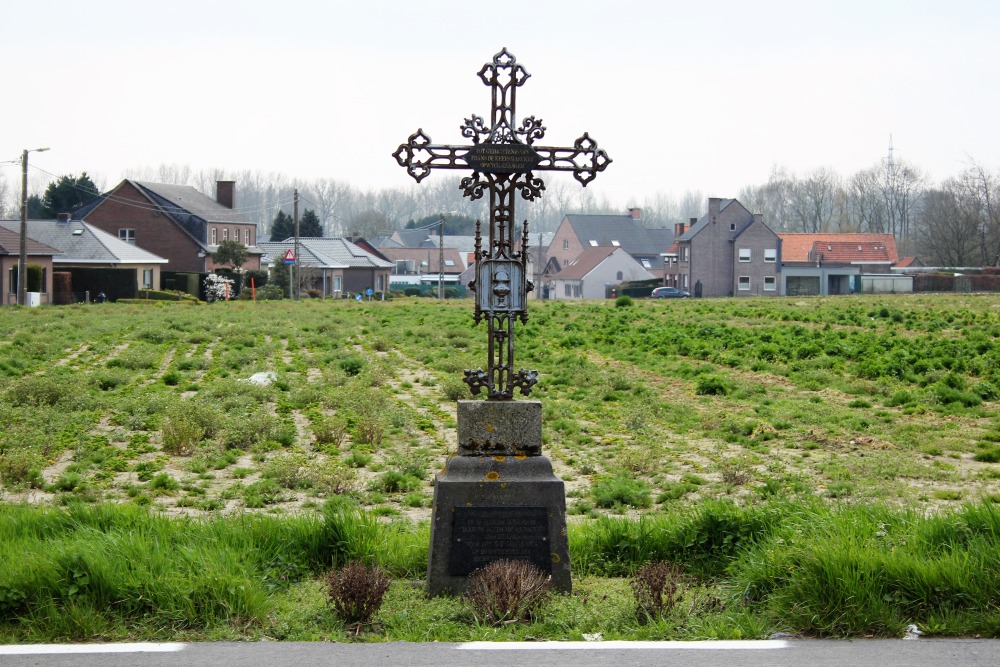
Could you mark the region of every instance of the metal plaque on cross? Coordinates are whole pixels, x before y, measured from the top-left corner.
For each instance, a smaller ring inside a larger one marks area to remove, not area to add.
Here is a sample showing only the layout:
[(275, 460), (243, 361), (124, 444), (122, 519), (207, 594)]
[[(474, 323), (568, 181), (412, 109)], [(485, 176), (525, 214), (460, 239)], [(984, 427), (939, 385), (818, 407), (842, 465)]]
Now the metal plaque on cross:
[(546, 129), (540, 120), (531, 115), (518, 124), (516, 114), (516, 91), (530, 76), (505, 47), (478, 71), (479, 78), (493, 91), (490, 121), (474, 114), (460, 126), (462, 135), (472, 142), (468, 146), (432, 144), (431, 138), (419, 128), (392, 155), (418, 183), (437, 169), (472, 170), (472, 174), (461, 179), (460, 186), (465, 196), (475, 201), (488, 193), (490, 202), (488, 240), (484, 248), (480, 221), (476, 228), (475, 260), (477, 264), (476, 279), (469, 287), (475, 291), (475, 322), (486, 320), (488, 329), (488, 369), (465, 370), (465, 379), (474, 395), (486, 387), (489, 400), (511, 400), (516, 389), (526, 396), (537, 381), (537, 371), (514, 370), (514, 320), (527, 321), (527, 294), (534, 287), (528, 277), (528, 224), (526, 219), (519, 231), (515, 219), (515, 200), (517, 193), (528, 202), (540, 197), (545, 188), (544, 181), (534, 175), (536, 171), (570, 172), (585, 188), (612, 161), (586, 132), (569, 147), (536, 146), (535, 142), (543, 138)]

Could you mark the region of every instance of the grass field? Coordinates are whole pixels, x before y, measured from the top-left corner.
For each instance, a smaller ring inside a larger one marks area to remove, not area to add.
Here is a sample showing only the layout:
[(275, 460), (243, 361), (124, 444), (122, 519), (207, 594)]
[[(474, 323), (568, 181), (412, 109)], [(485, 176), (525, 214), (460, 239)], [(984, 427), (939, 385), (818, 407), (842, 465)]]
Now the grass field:
[[(915, 617), (942, 634), (997, 633), (997, 583), (970, 575), (969, 564), (996, 571), (1000, 485), (1000, 297), (989, 295), (902, 295), (870, 297), (559, 303), (531, 303), (531, 321), (517, 332), (518, 367), (538, 369), (541, 379), (531, 397), (542, 401), (544, 450), (567, 485), (575, 569), (585, 590), (617, 585), (600, 577), (625, 577), (640, 563), (661, 557), (682, 561), (704, 581), (684, 617), (662, 627), (612, 630), (612, 636), (759, 636), (775, 629), (834, 634), (891, 634)], [(91, 627), (71, 619), (80, 580), (93, 581), (92, 567), (72, 564), (82, 551), (67, 547), (65, 563), (51, 572), (49, 607), (26, 608), (39, 589), (18, 587), (23, 570), (0, 570), (0, 637), (174, 636), (179, 630), (228, 636), (330, 637), (303, 620), (288, 596), (303, 595), (323, 607), (310, 574), (320, 569), (331, 508), (347, 503), (375, 521), (378, 548), (351, 547), (408, 580), (422, 576), (433, 474), (455, 448), (454, 400), (470, 397), (461, 370), (485, 365), (485, 331), (472, 325), (470, 302), (401, 299), (388, 302), (321, 301), (132, 306), (110, 304), (34, 309), (0, 309), (0, 494), (4, 507), (0, 528), (106, 511), (198, 526), (266, 520), (303, 533), (309, 556), (271, 554), (248, 575), (262, 588), (244, 601), (222, 601), (206, 617), (178, 605), (164, 619), (141, 607)], [(869, 566), (881, 576), (850, 590), (871, 605), (829, 597)], [(569, 637), (596, 629), (563, 620), (584, 610), (553, 611)], [(676, 541), (656, 547), (652, 536), (679, 524)], [(417, 628), (438, 638), (462, 635), (425, 629), (451, 626), (438, 619)], [(938, 579), (914, 573), (920, 564), (937, 567)], [(274, 574), (287, 566), (287, 583), (274, 587)], [(695, 544), (713, 554), (706, 566)], [(960, 562), (945, 562), (943, 543)], [(902, 585), (907, 571), (923, 583)], [(745, 535), (743, 524), (769, 526)], [(287, 631), (274, 630), (275, 613)]]

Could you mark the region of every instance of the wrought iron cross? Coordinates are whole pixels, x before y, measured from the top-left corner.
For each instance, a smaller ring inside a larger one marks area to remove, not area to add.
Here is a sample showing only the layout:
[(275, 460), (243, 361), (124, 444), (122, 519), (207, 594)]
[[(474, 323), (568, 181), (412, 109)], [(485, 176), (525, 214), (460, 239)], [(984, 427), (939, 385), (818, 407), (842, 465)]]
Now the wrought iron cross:
[(460, 132), (473, 143), (466, 146), (437, 145), (420, 128), (392, 154), (418, 183), (436, 169), (473, 169), (473, 174), (461, 180), (460, 187), (471, 200), (480, 199), (488, 190), (490, 198), (489, 246), (483, 248), (480, 224), (477, 220), (475, 253), (477, 278), (470, 286), (476, 294), (475, 322), (486, 319), (488, 328), (489, 360), (488, 369), (465, 370), (465, 380), (474, 395), (486, 386), (489, 400), (511, 400), (516, 387), (526, 396), (537, 381), (537, 371), (514, 370), (514, 320), (527, 321), (527, 294), (533, 287), (527, 276), (528, 224), (525, 219), (518, 240), (515, 217), (515, 196), (518, 191), (523, 199), (531, 201), (541, 196), (546, 185), (533, 171), (569, 171), (584, 187), (612, 161), (586, 132), (569, 148), (535, 146), (534, 142), (544, 137), (545, 129), (541, 120), (530, 115), (518, 127), (515, 113), (516, 90), (531, 76), (504, 47), (477, 74), (492, 90), (491, 125), (476, 114), (464, 120)]

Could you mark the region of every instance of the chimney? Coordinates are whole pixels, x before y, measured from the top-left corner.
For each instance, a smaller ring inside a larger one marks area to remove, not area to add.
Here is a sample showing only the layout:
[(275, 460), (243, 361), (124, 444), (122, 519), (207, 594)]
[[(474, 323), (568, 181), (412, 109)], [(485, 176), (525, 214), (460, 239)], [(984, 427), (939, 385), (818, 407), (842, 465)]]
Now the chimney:
[(761, 213), (756, 213), (752, 214), (753, 223), (762, 223), (763, 221), (763, 214)]
[(68, 224), (70, 220), (70, 213), (57, 213), (57, 224)]
[(721, 198), (709, 198), (709, 208), (708, 212), (710, 216), (717, 216), (720, 210)]
[(216, 202), (229, 209), (234, 209), (234, 203), (235, 181), (225, 181), (219, 180), (217, 183)]
[(681, 237), (685, 232), (685, 223), (675, 223), (675, 239)]
[(628, 210), (630, 218), (633, 220), (640, 220), (641, 216), (641, 208), (629, 208)]

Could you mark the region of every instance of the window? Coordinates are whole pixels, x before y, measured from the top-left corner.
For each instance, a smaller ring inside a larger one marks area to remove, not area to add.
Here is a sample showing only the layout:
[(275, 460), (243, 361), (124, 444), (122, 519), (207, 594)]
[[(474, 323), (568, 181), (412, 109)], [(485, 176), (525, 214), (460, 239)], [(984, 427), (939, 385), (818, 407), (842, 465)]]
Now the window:
[(449, 267), (453, 267), (456, 265), (455, 264), (454, 260), (449, 259), (445, 259), (444, 262), (444, 266)]
[(333, 278), (333, 292), (342, 292), (342, 276), (336, 274)]
[(251, 245), (251, 236), (250, 231), (251, 230), (248, 229), (244, 230), (244, 245), (248, 247)]
[(623, 280), (623, 273), (622, 271), (618, 271), (616, 274), (616, 279), (619, 281)]
[(570, 284), (565, 282), (564, 286), (565, 296), (567, 297), (571, 297), (572, 295), (572, 288)]
[(687, 262), (689, 255), (689, 250), (688, 246), (682, 246), (680, 250), (681, 250), (681, 254), (680, 261)]
[(135, 245), (135, 229), (120, 228), (118, 231), (119, 239), (123, 241), (132, 245)]
[(143, 289), (153, 289), (153, 269), (144, 269), (143, 272), (142, 279)]
[(377, 278), (377, 285), (376, 289), (380, 292), (384, 291), (384, 275), (378, 275)]
[(776, 248), (769, 248), (764, 250), (764, 262), (776, 262)]
[(689, 287), (689, 277), (687, 274), (683, 274), (682, 279), (683, 288), (686, 289), (690, 288)]
[(618, 247), (620, 246), (620, 242), (617, 240), (612, 240), (611, 243), (612, 246)]
[(740, 276), (738, 280), (738, 289), (741, 291), (746, 291), (750, 290), (751, 285), (749, 276)]
[(599, 245), (597, 240), (589, 240), (589, 245), (592, 247), (596, 247)]
[(212, 229), (211, 227), (211, 239), (210, 244), (213, 245), (217, 245), (218, 241), (217, 239), (218, 235), (217, 232), (217, 228), (213, 227)]
[(774, 276), (766, 276), (764, 279), (764, 291), (776, 291), (776, 280)]
[(730, 231), (735, 231), (736, 229), (736, 224), (734, 223), (730, 223)]
[(563, 250), (569, 250), (569, 241), (568, 239), (564, 239), (563, 242)]
[(740, 248), (738, 252), (739, 254), (739, 262), (751, 262), (751, 249), (747, 248)]
[(224, 242), (229, 240), (229, 229), (227, 228), (223, 228), (222, 233), (222, 238), (223, 242)]

